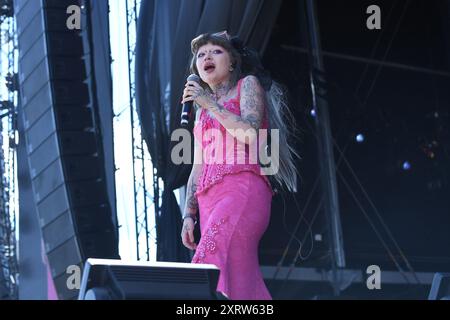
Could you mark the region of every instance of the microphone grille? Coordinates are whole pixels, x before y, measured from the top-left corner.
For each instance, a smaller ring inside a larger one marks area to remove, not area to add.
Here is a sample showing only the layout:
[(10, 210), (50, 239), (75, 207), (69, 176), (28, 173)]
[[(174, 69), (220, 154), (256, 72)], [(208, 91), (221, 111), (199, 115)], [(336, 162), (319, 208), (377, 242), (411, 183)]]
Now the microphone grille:
[(200, 78), (199, 76), (195, 74), (192, 74), (188, 76), (187, 81), (194, 81), (198, 83), (200, 82)]

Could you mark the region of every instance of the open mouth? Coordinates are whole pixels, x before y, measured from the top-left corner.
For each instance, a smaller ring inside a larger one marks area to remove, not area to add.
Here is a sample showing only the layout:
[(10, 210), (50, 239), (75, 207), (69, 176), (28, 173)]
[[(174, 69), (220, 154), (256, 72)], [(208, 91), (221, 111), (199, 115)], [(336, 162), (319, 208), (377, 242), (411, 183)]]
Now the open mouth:
[(215, 70), (215, 65), (213, 64), (207, 64), (206, 66), (205, 64), (204, 70), (205, 72), (209, 73)]

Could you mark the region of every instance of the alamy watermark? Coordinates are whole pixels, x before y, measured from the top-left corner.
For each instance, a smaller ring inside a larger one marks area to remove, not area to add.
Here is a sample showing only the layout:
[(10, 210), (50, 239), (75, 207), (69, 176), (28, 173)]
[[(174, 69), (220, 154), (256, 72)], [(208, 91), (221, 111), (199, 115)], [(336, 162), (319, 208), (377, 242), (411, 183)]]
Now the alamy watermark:
[(66, 21), (66, 25), (69, 30), (80, 30), (81, 28), (81, 13), (82, 7), (81, 7), (77, 5), (72, 5), (67, 8), (66, 13), (71, 16), (69, 16)]
[[(66, 25), (69, 30), (81, 30), (81, 11), (84, 6), (72, 5), (67, 8), (66, 12), (69, 16), (66, 21)], [(366, 8), (366, 13), (371, 15), (366, 19), (366, 25), (369, 30), (377, 30), (381, 29), (381, 8), (377, 5), (371, 5)]]
[(371, 15), (366, 19), (366, 25), (369, 30), (372, 30), (377, 29), (377, 30), (381, 29), (381, 10), (379, 6), (375, 5), (371, 5), (367, 8), (366, 13)]
[[(194, 164), (261, 164), (261, 175), (276, 175), (279, 169), (279, 129), (270, 129), (270, 143), (267, 144), (269, 129), (250, 129), (246, 130), (240, 129), (222, 131), (222, 130), (212, 128), (201, 132), (203, 136), (202, 141), (207, 141), (203, 147), (203, 156), (199, 159), (194, 157)], [(181, 128), (174, 131), (171, 136), (171, 141), (178, 142), (171, 150), (171, 160), (175, 165), (186, 164), (192, 164), (191, 158), (193, 153), (191, 143), (192, 134), (186, 129)]]
[(377, 289), (377, 290), (381, 289), (381, 270), (379, 266), (377, 265), (371, 265), (367, 267), (366, 273), (369, 275), (366, 281), (367, 288), (370, 290)]
[(66, 285), (69, 290), (79, 290), (81, 286), (81, 276), (82, 276), (81, 272), (81, 268), (77, 265), (71, 265), (67, 267), (66, 272), (68, 275), (66, 282)]

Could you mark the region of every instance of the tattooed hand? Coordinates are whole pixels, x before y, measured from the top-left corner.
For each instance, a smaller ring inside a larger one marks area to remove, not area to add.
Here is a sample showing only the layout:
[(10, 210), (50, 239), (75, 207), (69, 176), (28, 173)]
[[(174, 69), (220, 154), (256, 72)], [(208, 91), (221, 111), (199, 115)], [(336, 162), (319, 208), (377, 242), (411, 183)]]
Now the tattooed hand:
[(183, 94), (182, 104), (189, 101), (194, 101), (198, 105), (203, 108), (207, 109), (207, 108), (212, 105), (216, 103), (212, 96), (201, 87), (197, 82), (193, 81), (188, 81), (185, 86)]
[(196, 250), (197, 246), (194, 239), (194, 223), (193, 219), (189, 218), (185, 218), (183, 222), (183, 225), (181, 235), (183, 245), (187, 247), (187, 248), (191, 250)]

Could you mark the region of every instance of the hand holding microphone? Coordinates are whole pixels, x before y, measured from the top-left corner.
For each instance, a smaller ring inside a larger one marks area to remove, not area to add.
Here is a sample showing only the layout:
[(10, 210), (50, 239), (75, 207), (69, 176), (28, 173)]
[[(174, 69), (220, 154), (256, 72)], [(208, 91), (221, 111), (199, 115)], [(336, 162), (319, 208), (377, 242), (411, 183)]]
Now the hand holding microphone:
[[(198, 97), (199, 93), (199, 88), (192, 85), (187, 84), (184, 90), (182, 104), (183, 104), (181, 116), (181, 126), (187, 126), (189, 122), (192, 112), (193, 105), (193, 101)], [(199, 86), (200, 78), (196, 74), (192, 74), (187, 78), (187, 82), (196, 82), (200, 88), (200, 89), (204, 90)]]

